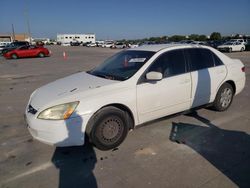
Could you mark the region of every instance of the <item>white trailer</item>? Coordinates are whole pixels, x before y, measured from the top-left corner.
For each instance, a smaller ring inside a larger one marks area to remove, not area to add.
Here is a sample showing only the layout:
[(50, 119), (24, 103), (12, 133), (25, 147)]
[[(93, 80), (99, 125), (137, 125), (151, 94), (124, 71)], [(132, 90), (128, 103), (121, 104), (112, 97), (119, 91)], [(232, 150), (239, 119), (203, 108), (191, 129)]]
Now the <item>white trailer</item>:
[(62, 44), (70, 44), (70, 42), (74, 42), (79, 41), (77, 42), (83, 43), (83, 44), (88, 42), (95, 43), (95, 34), (57, 34), (57, 42), (61, 43)]

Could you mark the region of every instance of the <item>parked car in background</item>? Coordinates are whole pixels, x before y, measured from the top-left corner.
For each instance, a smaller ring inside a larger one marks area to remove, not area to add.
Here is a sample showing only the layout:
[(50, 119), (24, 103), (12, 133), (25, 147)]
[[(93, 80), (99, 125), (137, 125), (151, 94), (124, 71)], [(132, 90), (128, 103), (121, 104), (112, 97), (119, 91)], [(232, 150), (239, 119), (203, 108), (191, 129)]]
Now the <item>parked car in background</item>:
[(111, 48), (115, 48), (122, 49), (127, 47), (125, 43), (120, 42), (116, 42), (112, 47), (111, 45)]
[(72, 45), (68, 42), (64, 43), (61, 43), (61, 46), (70, 46)]
[(139, 44), (129, 44), (130, 49), (131, 48), (134, 48), (139, 47)]
[(70, 44), (70, 46), (80, 46), (81, 43), (77, 41), (71, 41)]
[(88, 42), (87, 47), (96, 47), (98, 45), (95, 43), (89, 43)]
[(207, 42), (201, 41), (194, 41), (189, 44), (203, 45), (208, 45)]
[(222, 40), (215, 40), (213, 41), (209, 41), (207, 42), (209, 46), (213, 47), (213, 48), (217, 49), (217, 47), (227, 42), (228, 41)]
[(8, 45), (1, 50), (0, 49), (0, 54), (3, 54), (11, 50), (19, 48), (21, 46), (28, 46), (29, 44), (29, 42), (25, 41), (17, 41), (13, 42)]
[(4, 53), (4, 57), (7, 59), (13, 59), (29, 57), (42, 57), (49, 56), (49, 54), (50, 54), (48, 49), (41, 46), (23, 46), (16, 49), (12, 50), (11, 50), (6, 53)]
[(229, 42), (239, 42), (244, 44), (244, 46), (247, 42), (247, 40), (243, 39), (230, 39)]
[(114, 45), (114, 42), (112, 41), (105, 41), (105, 43), (101, 46), (104, 48), (109, 48)]
[(244, 51), (245, 49), (245, 44), (244, 46), (243, 42), (234, 42), (228, 41), (230, 42), (227, 42), (217, 47), (218, 50), (221, 51), (230, 52), (228, 53), (239, 51)]
[(220, 111), (224, 111), (228, 109), (233, 101), (233, 97), (242, 91), (245, 85), (245, 68), (242, 62), (237, 59), (232, 59), (213, 48), (206, 46), (171, 44), (166, 45), (146, 45), (131, 49), (121, 51), (105, 61), (104, 63), (87, 72), (80, 72), (53, 82), (39, 88), (32, 93), (28, 102), (25, 112), (28, 129), (34, 138), (48, 144), (59, 146), (83, 145), (87, 136), (91, 143), (101, 150), (107, 150), (117, 147), (125, 138), (129, 130), (140, 124), (154, 120), (162, 117), (208, 104), (212, 105), (215, 110)]
[(102, 47), (102, 46), (104, 43), (104, 41), (96, 41), (96, 43), (98, 47)]
[(247, 40), (245, 47), (245, 51), (250, 51), (250, 40)]
[(7, 45), (11, 44), (11, 42), (0, 42), (0, 50), (4, 49)]

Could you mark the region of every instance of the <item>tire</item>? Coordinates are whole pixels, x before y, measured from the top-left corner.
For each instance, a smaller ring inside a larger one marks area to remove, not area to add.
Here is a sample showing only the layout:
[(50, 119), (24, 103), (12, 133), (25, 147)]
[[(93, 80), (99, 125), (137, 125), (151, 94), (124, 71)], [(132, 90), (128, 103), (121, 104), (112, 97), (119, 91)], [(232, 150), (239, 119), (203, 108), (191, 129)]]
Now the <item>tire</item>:
[(234, 91), (232, 86), (228, 83), (224, 83), (220, 88), (221, 89), (219, 89), (214, 102), (213, 104), (213, 108), (218, 111), (223, 111), (227, 110), (230, 106), (233, 100), (234, 95)]
[(42, 58), (45, 57), (45, 54), (41, 52), (38, 54), (38, 57)]
[(105, 107), (95, 114), (93, 118), (91, 118), (90, 123), (87, 128), (86, 133), (88, 138), (89, 138), (91, 143), (97, 148), (101, 150), (107, 150), (115, 148), (121, 144), (123, 142), (127, 135), (129, 128), (127, 121), (127, 116), (126, 112), (114, 107)]
[(228, 52), (231, 53), (232, 52), (232, 48), (229, 48)]
[(244, 50), (243, 46), (240, 51), (243, 52)]
[(11, 55), (12, 60), (13, 59), (17, 59), (18, 58), (17, 53), (16, 55), (15, 53)]

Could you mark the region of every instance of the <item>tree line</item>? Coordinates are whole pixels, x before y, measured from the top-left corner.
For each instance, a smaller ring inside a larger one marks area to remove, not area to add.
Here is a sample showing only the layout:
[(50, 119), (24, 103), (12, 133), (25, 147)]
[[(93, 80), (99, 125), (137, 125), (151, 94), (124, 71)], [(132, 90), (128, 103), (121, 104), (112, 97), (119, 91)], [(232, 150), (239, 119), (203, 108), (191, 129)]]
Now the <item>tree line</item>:
[[(222, 36), (221, 33), (217, 32), (212, 32), (214, 33), (211, 33), (210, 37), (205, 36), (207, 35), (192, 34), (188, 36), (180, 35), (167, 36), (155, 37), (146, 38), (133, 40), (125, 40), (127, 39), (120, 40), (120, 42), (131, 43), (139, 43), (147, 41), (148, 42), (156, 43), (173, 42), (177, 42), (185, 40), (205, 41), (216, 40), (224, 40), (233, 38), (230, 36)], [(238, 34), (233, 37), (234, 38), (241, 38), (239, 34)]]

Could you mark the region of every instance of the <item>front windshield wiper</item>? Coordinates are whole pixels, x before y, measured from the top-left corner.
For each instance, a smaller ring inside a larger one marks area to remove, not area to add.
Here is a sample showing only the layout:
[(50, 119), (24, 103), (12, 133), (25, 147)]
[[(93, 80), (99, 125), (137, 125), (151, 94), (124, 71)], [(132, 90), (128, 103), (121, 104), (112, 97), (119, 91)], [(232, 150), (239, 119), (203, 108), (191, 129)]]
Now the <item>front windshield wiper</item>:
[(117, 80), (121, 81), (125, 80), (123, 77), (115, 75), (108, 74), (103, 72), (95, 72), (89, 71), (86, 73), (92, 74), (92, 75), (107, 79), (113, 80)]

